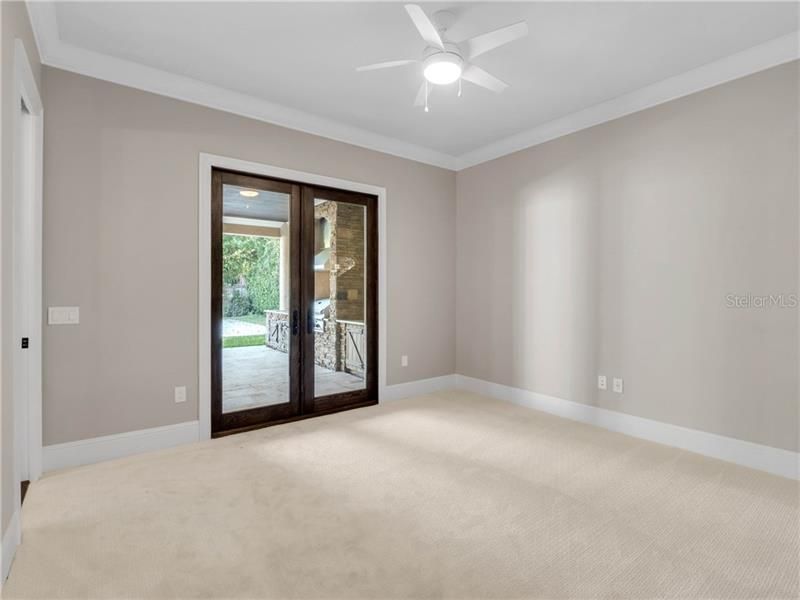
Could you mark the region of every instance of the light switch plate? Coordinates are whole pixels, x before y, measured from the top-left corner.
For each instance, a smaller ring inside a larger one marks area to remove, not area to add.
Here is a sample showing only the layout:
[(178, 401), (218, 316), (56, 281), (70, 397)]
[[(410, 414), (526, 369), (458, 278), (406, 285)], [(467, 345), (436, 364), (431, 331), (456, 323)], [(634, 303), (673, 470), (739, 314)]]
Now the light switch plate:
[(597, 385), (598, 389), (603, 390), (607, 390), (607, 377), (604, 375), (598, 375), (597, 380)]
[(615, 378), (617, 377), (613, 378), (613, 391), (616, 393), (623, 393), (623, 379), (621, 378)]
[(408, 365), (408, 356), (406, 355), (402, 355), (401, 358), (401, 367), (407, 367)]
[(74, 325), (79, 324), (80, 318), (79, 307), (76, 306), (68, 307), (48, 307), (48, 325)]

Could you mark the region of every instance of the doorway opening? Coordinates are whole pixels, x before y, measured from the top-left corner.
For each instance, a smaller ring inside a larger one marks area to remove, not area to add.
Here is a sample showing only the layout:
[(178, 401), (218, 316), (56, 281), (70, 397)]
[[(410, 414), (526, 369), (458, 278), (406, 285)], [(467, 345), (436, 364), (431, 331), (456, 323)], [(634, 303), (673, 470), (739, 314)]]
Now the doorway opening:
[(211, 290), (212, 436), (377, 403), (377, 198), (366, 194), (324, 188), (214, 168), (211, 180)]

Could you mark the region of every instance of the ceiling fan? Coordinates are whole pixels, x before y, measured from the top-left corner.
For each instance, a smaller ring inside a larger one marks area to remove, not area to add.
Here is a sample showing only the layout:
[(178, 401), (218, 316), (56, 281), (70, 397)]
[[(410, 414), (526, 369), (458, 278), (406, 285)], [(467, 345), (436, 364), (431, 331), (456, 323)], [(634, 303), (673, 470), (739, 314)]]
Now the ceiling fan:
[(486, 33), (479, 35), (457, 44), (449, 41), (445, 37), (447, 30), (455, 20), (455, 16), (450, 11), (437, 11), (432, 21), (418, 4), (406, 4), (405, 8), (409, 16), (427, 45), (421, 59), (406, 59), (389, 61), (358, 67), (356, 71), (368, 71), (422, 63), (424, 80), (418, 91), (414, 105), (423, 107), (428, 113), (429, 84), (438, 85), (447, 85), (458, 81), (458, 96), (461, 96), (461, 81), (464, 80), (498, 93), (506, 89), (508, 84), (495, 77), (471, 62), (475, 57), (527, 35), (528, 31), (527, 23), (523, 21)]

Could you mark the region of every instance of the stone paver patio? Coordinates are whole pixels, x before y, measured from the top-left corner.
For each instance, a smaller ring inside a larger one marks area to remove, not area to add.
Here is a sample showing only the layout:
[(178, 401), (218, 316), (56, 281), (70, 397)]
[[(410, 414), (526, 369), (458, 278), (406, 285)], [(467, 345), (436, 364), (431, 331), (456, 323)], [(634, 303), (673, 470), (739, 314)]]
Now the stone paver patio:
[[(289, 402), (289, 386), (288, 355), (264, 346), (223, 348), (223, 411), (229, 412), (262, 406)], [(315, 379), (316, 397), (365, 388), (364, 381), (360, 378), (345, 372), (334, 372), (315, 365)]]

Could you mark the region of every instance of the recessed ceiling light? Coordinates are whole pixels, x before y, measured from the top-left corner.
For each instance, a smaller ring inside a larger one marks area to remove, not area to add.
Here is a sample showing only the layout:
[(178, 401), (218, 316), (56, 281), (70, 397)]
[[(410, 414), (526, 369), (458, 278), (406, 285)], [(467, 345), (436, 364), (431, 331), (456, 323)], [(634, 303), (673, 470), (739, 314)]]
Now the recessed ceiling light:
[(433, 55), (425, 60), (423, 73), (426, 79), (431, 83), (439, 85), (446, 85), (455, 82), (461, 76), (462, 70), (462, 59), (454, 53), (448, 52), (441, 52)]
[(246, 198), (251, 198), (255, 197), (259, 195), (259, 192), (254, 190), (240, 190), (239, 192), (241, 196), (248, 197)]

